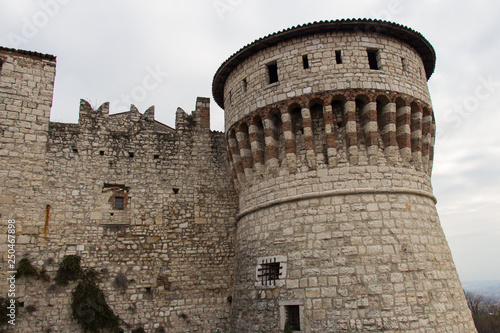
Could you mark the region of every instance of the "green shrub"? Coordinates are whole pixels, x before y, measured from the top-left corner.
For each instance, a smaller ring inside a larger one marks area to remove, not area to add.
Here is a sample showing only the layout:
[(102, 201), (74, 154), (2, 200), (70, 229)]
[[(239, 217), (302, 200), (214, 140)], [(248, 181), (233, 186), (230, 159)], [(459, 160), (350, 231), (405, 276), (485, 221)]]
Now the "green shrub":
[(27, 258), (22, 258), (19, 262), (17, 269), (17, 273), (15, 275), (16, 279), (23, 276), (27, 277), (34, 276), (38, 276), (38, 274), (37, 270), (33, 267), (31, 263)]
[(73, 318), (80, 324), (85, 332), (97, 333), (103, 330), (108, 330), (114, 332), (119, 331), (119, 326), (120, 320), (118, 316), (114, 314), (113, 310), (109, 306), (106, 301), (103, 293), (97, 285), (96, 280), (97, 274), (95, 270), (91, 269), (82, 274), (82, 279), (75, 288), (72, 293), (72, 303), (71, 305)]
[(69, 281), (78, 280), (82, 275), (82, 269), (80, 265), (81, 259), (78, 255), (66, 255), (63, 259), (59, 266), (55, 280), (57, 284), (62, 285), (67, 285)]
[(496, 333), (500, 332), (500, 313), (499, 315), (489, 316), (479, 316), (477, 315), (473, 316), (474, 322), (478, 333)]
[(292, 324), (287, 322), (285, 325), (284, 329), (284, 333), (293, 333), (295, 330), (295, 326)]

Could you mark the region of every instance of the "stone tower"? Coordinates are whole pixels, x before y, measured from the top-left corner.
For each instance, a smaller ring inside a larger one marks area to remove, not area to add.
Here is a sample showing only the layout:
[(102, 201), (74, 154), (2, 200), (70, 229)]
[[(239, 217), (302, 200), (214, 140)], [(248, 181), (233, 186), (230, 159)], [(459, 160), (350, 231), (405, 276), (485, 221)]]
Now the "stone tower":
[(290, 331), (313, 332), (476, 332), (447, 243), (437, 215), (430, 177), (432, 168), (435, 124), (427, 83), (434, 70), (435, 52), (429, 42), (419, 33), (398, 24), (375, 20), (341, 20), (313, 23), (295, 27), (262, 38), (242, 48), (221, 65), (214, 77), (213, 92), (215, 100), (225, 111), (226, 136), (233, 179), (239, 195), (239, 213), (237, 217), (236, 274), (232, 302), (232, 329), (236, 332), (275, 332)]

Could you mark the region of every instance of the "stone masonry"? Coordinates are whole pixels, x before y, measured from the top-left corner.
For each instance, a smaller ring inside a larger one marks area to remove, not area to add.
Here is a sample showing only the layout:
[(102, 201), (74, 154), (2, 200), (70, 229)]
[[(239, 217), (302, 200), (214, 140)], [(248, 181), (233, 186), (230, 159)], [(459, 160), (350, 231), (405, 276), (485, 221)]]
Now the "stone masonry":
[(476, 332), (474, 327), (437, 213), (430, 178), (432, 168), (435, 124), (427, 83), (434, 69), (435, 55), (432, 46), (417, 32), (394, 23), (366, 20), (342, 20), (307, 24), (272, 34), (242, 48), (221, 65), (214, 78), (213, 91), (216, 102), (225, 109), (227, 142), (232, 173), (239, 200), (239, 212), (237, 216), (236, 264), (231, 321), (234, 332)]
[(80, 255), (83, 267), (92, 267), (99, 273), (98, 284), (126, 333), (138, 328), (152, 332), (476, 332), (437, 213), (430, 179), (436, 128), (427, 82), (434, 70), (435, 56), (432, 46), (420, 34), (404, 26), (377, 20), (343, 20), (311, 23), (272, 34), (242, 48), (221, 65), (213, 80), (214, 100), (225, 109), (225, 133), (210, 131), (210, 99), (199, 97), (191, 115), (178, 108), (175, 129), (154, 120), (154, 107), (141, 114), (133, 104), (128, 112), (110, 115), (108, 102), (96, 108), (81, 100), (78, 124), (49, 122), (56, 62), (55, 56), (0, 47), (0, 248), (3, 258), (1, 292), (7, 295), (8, 258), (7, 220), (16, 220), (16, 259), (27, 258), (44, 278), (24, 277), (16, 279), (16, 298), (19, 303), (15, 327), (5, 326), (8, 332), (83, 332), (70, 313), (71, 293), (77, 282), (58, 287), (54, 282), (58, 266), (65, 255)]

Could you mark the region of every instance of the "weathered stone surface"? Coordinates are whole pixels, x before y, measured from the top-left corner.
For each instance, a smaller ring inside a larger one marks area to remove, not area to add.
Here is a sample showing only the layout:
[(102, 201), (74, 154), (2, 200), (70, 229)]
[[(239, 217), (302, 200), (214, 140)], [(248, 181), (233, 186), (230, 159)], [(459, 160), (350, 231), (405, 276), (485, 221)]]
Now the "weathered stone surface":
[[(99, 271), (98, 283), (112, 309), (123, 320), (126, 331), (139, 327), (152, 332), (282, 332), (286, 322), (300, 323), (300, 332), (475, 332), (474, 327), (436, 211), (430, 178), (432, 168), (435, 125), (426, 80), (434, 66), (426, 56), (431, 48), (418, 34), (404, 27), (383, 23), (378, 31), (365, 30), (367, 21), (359, 21), (349, 29), (325, 29), (323, 23), (272, 37), (275, 42), (257, 41), (255, 52), (245, 57), (245, 48), (235, 56), (238, 66), (221, 67), (214, 80), (217, 102), (223, 101), (226, 114), (226, 134), (210, 131), (209, 98), (198, 98), (192, 115), (177, 109), (175, 130), (154, 120), (154, 107), (141, 114), (134, 105), (129, 112), (110, 115), (108, 102), (96, 109), (82, 99), (78, 124), (49, 122), (56, 59), (52, 56), (0, 47), (1, 70), (0, 75), (0, 247), (3, 259), (0, 288), (5, 294), (8, 268), (7, 220), (16, 219), (16, 259), (26, 257), (44, 275), (38, 279), (22, 277), (16, 281), (16, 298), (25, 305), (18, 309), (16, 328), (24, 332), (82, 332), (71, 316), (71, 291), (76, 283), (61, 288), (52, 284), (64, 255), (79, 254), (83, 265)], [(221, 91), (219, 74), (225, 77)]]
[[(225, 62), (216, 76), (215, 98), (225, 108), (228, 145), (234, 147), (229, 157), (239, 201), (232, 325), (234, 332), (276, 332), (283, 329), (290, 306), (298, 307), (301, 332), (409, 332), (424, 331), (449, 332), (476, 332), (474, 327), (437, 214), (430, 178), (432, 168), (434, 127), (431, 104), (424, 72), (429, 69), (421, 55), (434, 50), (417, 50), (408, 43), (385, 33), (362, 33), (364, 25), (361, 21), (355, 29), (327, 29), (320, 21), (305, 33), (307, 26), (272, 35), (244, 48)], [(281, 265), (279, 278), (269, 283), (262, 258), (274, 258)], [(277, 67), (277, 82), (269, 83), (270, 64)], [(263, 284), (275, 287), (272, 293), (254, 293)], [(370, 69), (369, 52), (376, 53), (377, 69)], [(251, 163), (249, 155), (265, 163)], [(342, 54), (342, 63), (336, 62), (336, 53)], [(238, 167), (239, 161), (246, 158), (243, 168)], [(251, 136), (261, 132), (263, 136)]]

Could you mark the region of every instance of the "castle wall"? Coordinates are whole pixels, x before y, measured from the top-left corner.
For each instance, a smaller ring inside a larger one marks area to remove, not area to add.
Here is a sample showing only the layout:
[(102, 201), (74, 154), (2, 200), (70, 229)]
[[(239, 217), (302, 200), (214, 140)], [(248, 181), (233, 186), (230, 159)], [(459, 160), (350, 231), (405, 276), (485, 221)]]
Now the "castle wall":
[[(177, 128), (173, 129), (154, 120), (154, 109), (150, 108), (142, 115), (133, 105), (130, 112), (110, 116), (107, 102), (95, 111), (86, 101), (81, 101), (79, 124), (49, 123), (49, 115), (55, 62), (39, 61), (17, 54), (12, 62), (9, 57), (3, 64), (1, 80), (2, 84), (2, 139), (3, 169), (6, 174), (1, 183), (2, 221), (15, 217), (17, 226), (16, 259), (27, 258), (43, 274), (43, 278), (21, 277), (16, 280), (16, 298), (22, 306), (18, 309), (16, 331), (41, 332), (48, 330), (63, 332), (83, 331), (71, 316), (71, 293), (77, 282), (72, 282), (67, 286), (57, 286), (54, 281), (59, 264), (65, 255), (75, 254), (81, 257), (83, 267), (94, 268), (99, 274), (98, 285), (103, 291), (109, 305), (120, 318), (126, 332), (142, 326), (147, 332), (228, 331), (230, 299), (232, 293), (234, 262), (234, 223), (237, 210), (236, 197), (227, 165), (224, 135), (209, 129), (209, 99), (198, 98), (195, 112), (190, 115), (179, 109), (177, 113)], [(2, 224), (2, 243), (6, 245), (7, 222)], [(7, 249), (2, 245), (2, 254), (7, 255)], [(25, 68), (18, 64), (25, 60)], [(44, 83), (48, 88), (39, 88)]]
[[(19, 232), (31, 225), (39, 225), (43, 215), (43, 210), (38, 209), (37, 201), (42, 200), (44, 195), (45, 163), (45, 150), (48, 137), (48, 131), (50, 108), (52, 104), (52, 96), (55, 72), (55, 57), (33, 53), (21, 53), (0, 47), (0, 215), (3, 222), (2, 225), (6, 225), (8, 220), (15, 218), (17, 222), (17, 231)], [(1, 242), (0, 249), (7, 262), (6, 233), (2, 233), (0, 237)], [(2, 275), (2, 284), (5, 283)], [(5, 275), (5, 270), (0, 273)]]
[[(296, 176), (280, 177), (280, 186), (262, 189), (260, 196), (273, 199), (240, 213), (238, 224), (237, 266), (235, 280), (233, 323), (236, 331), (254, 332), (261, 331), (279, 331), (283, 317), (284, 306), (298, 305), (302, 314), (301, 327), (305, 332), (392, 332), (411, 331), (431, 327), (440, 332), (473, 332), (474, 328), (450, 253), (435, 208), (435, 200), (426, 186), (417, 185), (422, 174), (390, 167), (358, 167), (354, 169), (347, 167), (317, 171), (317, 177), (311, 172)], [(262, 261), (275, 259), (280, 263), (282, 273), (277, 284), (261, 285), (258, 269)]]

